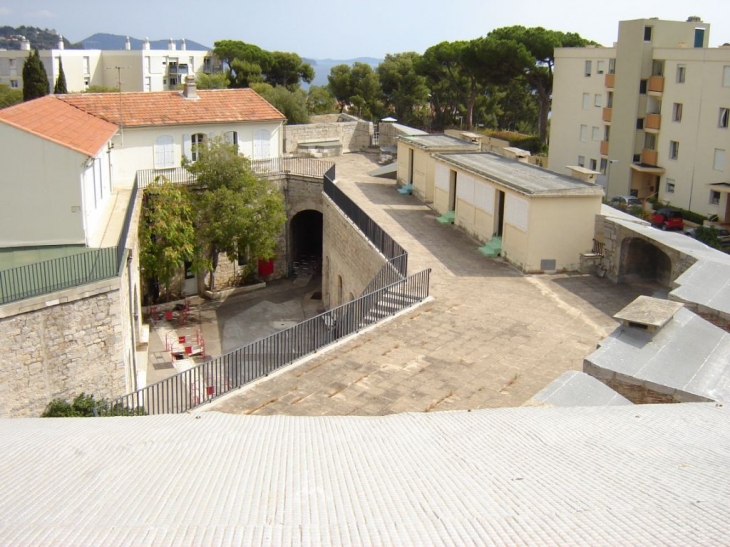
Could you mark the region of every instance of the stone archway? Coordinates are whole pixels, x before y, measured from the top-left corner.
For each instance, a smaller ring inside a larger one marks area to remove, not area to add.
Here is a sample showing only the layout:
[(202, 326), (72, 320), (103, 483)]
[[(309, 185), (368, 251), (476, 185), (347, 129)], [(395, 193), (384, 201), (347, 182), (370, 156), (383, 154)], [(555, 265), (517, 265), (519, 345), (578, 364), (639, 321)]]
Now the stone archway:
[(651, 242), (642, 238), (627, 238), (622, 241), (618, 283), (628, 283), (642, 281), (654, 281), (666, 287), (670, 287), (672, 278), (672, 263), (670, 257), (658, 247)]
[(323, 240), (323, 214), (315, 210), (303, 210), (294, 215), (290, 223), (290, 236), (291, 256), (295, 274), (305, 271), (311, 271), (312, 274), (321, 272)]

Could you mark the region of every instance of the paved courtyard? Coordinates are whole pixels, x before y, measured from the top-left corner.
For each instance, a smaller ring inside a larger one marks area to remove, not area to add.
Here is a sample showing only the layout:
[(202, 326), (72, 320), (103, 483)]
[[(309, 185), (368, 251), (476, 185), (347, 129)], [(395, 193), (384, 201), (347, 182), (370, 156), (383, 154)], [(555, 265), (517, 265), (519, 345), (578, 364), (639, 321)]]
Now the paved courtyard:
[(618, 324), (610, 317), (640, 294), (653, 294), (655, 286), (616, 286), (604, 279), (576, 274), (525, 276), (499, 259), (487, 259), (477, 252), (478, 243), (456, 227), (437, 224), (434, 213), (411, 196), (397, 194), (392, 180), (374, 179), (364, 174), (378, 166), (373, 155), (351, 154), (337, 158), (337, 180), (340, 187), (409, 252), (409, 273), (432, 267), (431, 290), (433, 300), (301, 364), (296, 365), (214, 402), (207, 409), (238, 414), (339, 415), (364, 415), (520, 406), (564, 371), (582, 369), (582, 359)]

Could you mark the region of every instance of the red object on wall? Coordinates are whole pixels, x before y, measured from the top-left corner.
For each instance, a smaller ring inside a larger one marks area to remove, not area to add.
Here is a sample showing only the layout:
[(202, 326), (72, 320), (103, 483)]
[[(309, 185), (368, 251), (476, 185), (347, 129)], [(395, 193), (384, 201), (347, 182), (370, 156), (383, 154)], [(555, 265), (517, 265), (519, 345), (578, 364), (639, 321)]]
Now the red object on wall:
[(273, 274), (274, 270), (274, 260), (272, 259), (268, 260), (260, 259), (258, 261), (258, 275), (263, 276), (269, 275)]

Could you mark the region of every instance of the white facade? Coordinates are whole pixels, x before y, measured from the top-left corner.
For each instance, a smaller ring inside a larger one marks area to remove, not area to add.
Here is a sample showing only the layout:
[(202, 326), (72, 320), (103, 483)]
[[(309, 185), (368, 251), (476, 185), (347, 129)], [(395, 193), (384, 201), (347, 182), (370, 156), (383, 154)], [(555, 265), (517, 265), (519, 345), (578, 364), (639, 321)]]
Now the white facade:
[(48, 245), (88, 245), (106, 225), (106, 211), (111, 202), (112, 187), (109, 155), (104, 147), (92, 158), (82, 153), (6, 124), (0, 124), (0, 140), (3, 144), (0, 158), (3, 168), (3, 175), (0, 179), (0, 192), (3, 197), (4, 212), (0, 217), (0, 247), (18, 247)]
[(707, 215), (717, 214), (721, 220), (730, 221), (730, 206), (724, 184), (730, 183), (726, 154), (730, 151), (730, 130), (727, 125), (730, 109), (730, 47), (708, 48), (710, 25), (698, 21), (676, 22), (651, 19), (620, 22), (618, 43), (612, 48), (564, 48), (556, 50), (555, 79), (553, 93), (549, 169), (565, 174), (568, 164), (596, 168), (606, 175), (607, 197), (632, 193), (641, 198), (657, 197), (660, 201)]
[(204, 140), (220, 137), (232, 143), (237, 142), (240, 153), (251, 159), (266, 159), (282, 155), (283, 126), (281, 122), (231, 122), (222, 124), (181, 125), (125, 128), (113, 138), (113, 177), (115, 184), (130, 185), (138, 170), (153, 169), (170, 169), (180, 167), (183, 156), (193, 159), (193, 144), (201, 135)]
[[(59, 59), (61, 59), (69, 93), (82, 92), (90, 86), (101, 86), (117, 88), (121, 78), (121, 91), (162, 91), (180, 88), (186, 75), (212, 71), (212, 53), (205, 51), (181, 50), (81, 50), (54, 49), (38, 51), (48, 75), (51, 92), (59, 75)], [(0, 50), (0, 83), (5, 84), (12, 88), (22, 89), (22, 66), (30, 51), (25, 50)]]

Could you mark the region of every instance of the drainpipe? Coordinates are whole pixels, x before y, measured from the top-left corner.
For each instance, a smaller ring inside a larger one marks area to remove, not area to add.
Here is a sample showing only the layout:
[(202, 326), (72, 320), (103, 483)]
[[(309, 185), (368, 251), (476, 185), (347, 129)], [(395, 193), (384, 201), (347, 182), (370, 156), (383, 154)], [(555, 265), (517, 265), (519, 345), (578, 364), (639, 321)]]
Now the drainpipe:
[(132, 391), (137, 391), (137, 370), (136, 347), (136, 336), (135, 332), (136, 324), (136, 316), (134, 310), (134, 301), (132, 275), (132, 266), (133, 254), (130, 249), (127, 259), (128, 287), (130, 323), (131, 330), (132, 352), (132, 370), (133, 374), (132, 379)]

